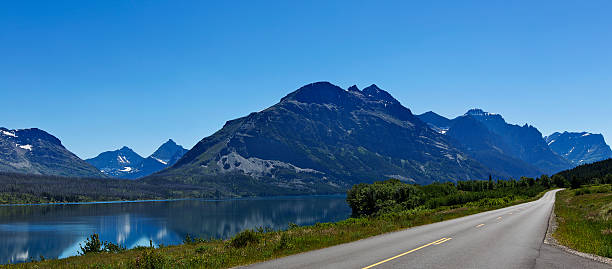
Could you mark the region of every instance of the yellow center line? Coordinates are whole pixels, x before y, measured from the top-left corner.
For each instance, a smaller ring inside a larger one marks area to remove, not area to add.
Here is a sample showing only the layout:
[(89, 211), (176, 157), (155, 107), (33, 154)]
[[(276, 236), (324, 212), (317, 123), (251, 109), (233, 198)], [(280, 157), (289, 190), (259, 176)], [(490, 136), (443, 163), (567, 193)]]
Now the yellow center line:
[(475, 227), (478, 228), (479, 228), (485, 225), (486, 224), (480, 224)]
[(437, 241), (439, 242), (433, 244), (438, 245), (439, 245), (452, 239), (453, 238), (447, 238), (441, 241)]
[(363, 269), (368, 269), (387, 262), (405, 255), (416, 251), (431, 245), (437, 245), (452, 239), (453, 238), (442, 238), (440, 239), (435, 241), (419, 247), (400, 254), (390, 258), (384, 260), (366, 267), (362, 268)]

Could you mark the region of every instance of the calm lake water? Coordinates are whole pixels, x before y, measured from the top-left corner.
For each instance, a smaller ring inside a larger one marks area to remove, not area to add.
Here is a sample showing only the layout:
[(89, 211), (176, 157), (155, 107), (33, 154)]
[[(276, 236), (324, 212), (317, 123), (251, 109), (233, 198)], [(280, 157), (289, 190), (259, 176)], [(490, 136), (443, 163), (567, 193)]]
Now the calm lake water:
[(61, 258), (76, 255), (79, 250), (79, 243), (83, 243), (88, 235), (99, 233), (101, 241), (109, 241), (122, 244), (129, 248), (137, 246), (148, 246), (151, 239), (155, 245), (165, 245), (180, 244), (187, 234), (207, 238), (227, 238), (245, 229), (260, 227), (270, 227), (276, 229), (285, 229), (290, 222), (300, 225), (308, 225), (320, 222), (331, 222), (346, 219), (350, 214), (350, 209), (345, 200), (345, 196), (316, 196), (282, 197), (214, 201), (196, 200), (114, 203), (10, 206), (0, 206), (0, 264), (21, 262), (33, 258), (37, 259), (42, 255), (47, 258)]

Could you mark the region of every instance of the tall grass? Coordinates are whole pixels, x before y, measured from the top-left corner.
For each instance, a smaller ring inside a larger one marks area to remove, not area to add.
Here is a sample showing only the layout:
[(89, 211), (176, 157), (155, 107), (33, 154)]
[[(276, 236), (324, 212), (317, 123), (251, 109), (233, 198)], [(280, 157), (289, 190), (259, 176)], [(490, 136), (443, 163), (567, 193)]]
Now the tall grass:
[(557, 217), (558, 227), (554, 236), (560, 243), (576, 250), (601, 256), (612, 258), (612, 185), (598, 185), (596, 186), (589, 186), (573, 190), (565, 190), (557, 193), (557, 197), (555, 205), (555, 213)]

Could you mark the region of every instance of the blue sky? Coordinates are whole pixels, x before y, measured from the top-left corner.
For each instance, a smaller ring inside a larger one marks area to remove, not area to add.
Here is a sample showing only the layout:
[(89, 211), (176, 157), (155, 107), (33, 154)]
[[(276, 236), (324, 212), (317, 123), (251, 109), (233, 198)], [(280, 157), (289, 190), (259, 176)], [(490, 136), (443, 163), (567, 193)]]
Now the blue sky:
[(56, 135), (68, 149), (85, 159), (126, 144), (145, 157), (169, 137), (188, 148), (217, 130), (227, 121), (273, 105), (290, 92), (305, 84), (316, 81), (329, 81), (345, 88), (354, 84), (362, 88), (373, 83), (388, 91), (416, 114), (432, 110), (451, 118), (475, 107), (502, 114), (510, 123), (535, 125), (545, 135), (555, 131), (588, 131), (605, 134), (607, 142), (612, 142), (612, 29), (612, 1), (475, 1), (243, 1), (15, 1), (0, 3), (0, 125), (11, 129), (37, 127)]

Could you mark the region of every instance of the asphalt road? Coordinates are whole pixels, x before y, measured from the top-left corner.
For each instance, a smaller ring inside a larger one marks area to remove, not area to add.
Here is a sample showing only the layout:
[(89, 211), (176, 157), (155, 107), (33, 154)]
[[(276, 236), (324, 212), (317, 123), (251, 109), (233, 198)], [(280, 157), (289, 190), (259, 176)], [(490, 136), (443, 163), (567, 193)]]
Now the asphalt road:
[(612, 268), (612, 266), (592, 261), (563, 251), (543, 243), (554, 202), (556, 191), (550, 191), (536, 201), (447, 221), (426, 225), (373, 237), (353, 242), (252, 265), (247, 268), (426, 268)]

